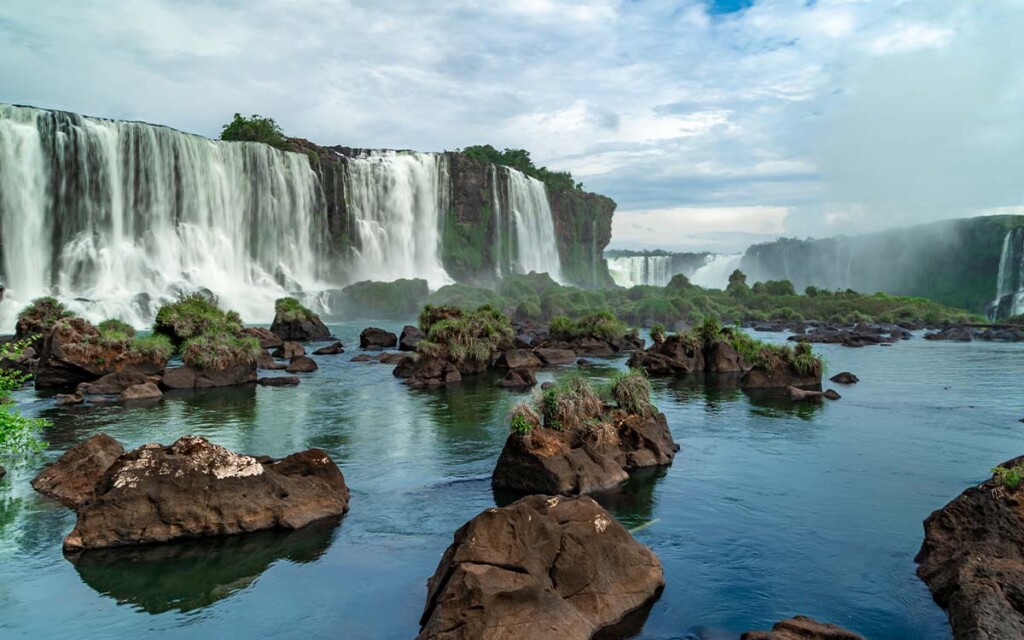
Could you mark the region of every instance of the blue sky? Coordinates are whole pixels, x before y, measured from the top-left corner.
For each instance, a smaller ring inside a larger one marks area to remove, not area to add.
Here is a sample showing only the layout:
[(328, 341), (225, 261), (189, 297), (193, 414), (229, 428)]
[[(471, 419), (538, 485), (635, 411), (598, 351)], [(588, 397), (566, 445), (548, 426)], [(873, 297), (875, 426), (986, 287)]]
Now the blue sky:
[(619, 201), (612, 246), (735, 250), (754, 240), (782, 235), (805, 237), (857, 232), (942, 218), (1019, 210), (1024, 194), (1024, 0), (760, 0), (588, 0), (519, 0), (507, 3), (460, 0), (365, 2), (350, 0), (5, 0), (0, 6), (0, 99), (105, 116), (145, 120), (213, 136), (235, 111), (273, 116), (288, 133), (326, 144), (444, 150), (479, 143), (528, 148), (542, 164), (571, 171), (589, 187)]

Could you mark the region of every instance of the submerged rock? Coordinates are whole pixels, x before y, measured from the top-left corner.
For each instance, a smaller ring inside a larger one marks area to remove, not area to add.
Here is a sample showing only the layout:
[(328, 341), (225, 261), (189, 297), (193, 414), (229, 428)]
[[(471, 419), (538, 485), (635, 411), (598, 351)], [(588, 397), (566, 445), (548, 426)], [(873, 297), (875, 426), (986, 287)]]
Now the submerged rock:
[(108, 435), (100, 433), (76, 445), (67, 451), (55, 462), (44, 468), (31, 482), (33, 488), (44, 495), (56, 499), (71, 509), (80, 509), (91, 502), (95, 487), (107, 471), (124, 452), (123, 446), (116, 440)]
[[(917, 574), (928, 586), (936, 602), (945, 609), (956, 640), (989, 640), (1008, 638), (1024, 638), (1024, 504), (1024, 486), (1011, 487), (994, 477), (978, 486), (969, 488), (943, 508), (932, 513), (924, 522), (925, 539), (915, 561), (919, 564)], [(1024, 464), (1024, 455), (1002, 464), (1005, 469)]]
[(841, 395), (833, 389), (829, 388), (823, 393), (823, 397), (829, 400), (835, 401), (841, 399)]
[(855, 384), (859, 382), (859, 378), (855, 374), (845, 371), (837, 374), (831, 377), (830, 381), (841, 384)]
[(287, 359), (289, 360), (296, 357), (305, 355), (305, 348), (300, 343), (293, 341), (286, 341), (272, 353), (273, 357), (278, 358)]
[(616, 410), (605, 417), (580, 429), (557, 430), (544, 427), (534, 427), (525, 434), (511, 433), (507, 439), (492, 475), (492, 485), (497, 488), (533, 493), (572, 495), (606, 491), (617, 487), (628, 479), (628, 472), (640, 468), (671, 464), (679, 447), (672, 438), (664, 414), (658, 413), (646, 418)]
[(123, 455), (113, 464), (96, 486), (93, 502), (79, 510), (77, 525), (64, 541), (65, 551), (71, 551), (162, 542), (183, 538), (229, 535), (267, 529), (297, 529), (320, 519), (344, 514), (348, 509), (349, 492), (341, 472), (327, 454), (316, 448), (291, 455), (279, 461), (237, 454), (199, 437), (187, 436), (167, 447), (159, 444), (148, 444)]
[(163, 395), (158, 386), (154, 382), (149, 381), (129, 387), (120, 393), (119, 398), (122, 401), (132, 401), (158, 399)]
[(498, 383), (499, 386), (507, 388), (527, 388), (535, 386), (537, 383), (536, 377), (532, 369), (528, 368), (521, 368), (519, 369), (513, 369), (509, 370), (505, 378)]
[(804, 616), (797, 616), (793, 618), (776, 623), (770, 631), (749, 631), (741, 635), (741, 640), (866, 640), (863, 636), (844, 629), (834, 624), (822, 623)]
[(417, 343), (427, 338), (418, 327), (410, 325), (406, 325), (403, 329), (399, 338), (398, 346), (400, 351), (415, 351)]
[(72, 394), (56, 394), (55, 397), (57, 406), (64, 406), (75, 405), (84, 403), (85, 399), (84, 395), (81, 392), (77, 391)]
[(262, 386), (280, 387), (287, 386), (296, 386), (300, 384), (300, 379), (296, 376), (276, 376), (274, 377), (264, 377), (259, 379), (256, 383)]
[(254, 383), (257, 378), (255, 365), (248, 365), (238, 364), (223, 369), (209, 370), (204, 370), (185, 365), (179, 367), (167, 369), (161, 380), (161, 386), (167, 389), (191, 389), (223, 387)]
[(819, 391), (821, 386), (821, 377), (813, 375), (803, 375), (795, 371), (788, 364), (772, 370), (767, 370), (759, 368), (752, 369), (743, 375), (740, 381), (741, 387), (745, 389), (764, 390), (787, 390), (792, 387), (806, 390)]
[(379, 328), (371, 327), (363, 330), (360, 335), (360, 348), (365, 350), (380, 349), (386, 349), (394, 347), (398, 344), (398, 338), (395, 334)]
[(966, 327), (955, 326), (933, 333), (929, 333), (924, 336), (925, 340), (940, 341), (947, 341), (968, 342), (973, 341), (976, 337), (975, 332)]
[(393, 371), (394, 376), (404, 379), (406, 384), (413, 387), (436, 387), (459, 383), (462, 379), (461, 375), (457, 368), (450, 362), (421, 354), (417, 354), (403, 359)]
[(370, 362), (374, 360), (370, 355), (362, 354), (353, 357), (350, 361), (353, 362)]
[(793, 386), (787, 387), (787, 392), (791, 400), (795, 402), (802, 401), (810, 401), (819, 400), (825, 395), (821, 391), (801, 389)]
[(1, 479), (5, 476), (7, 472), (5, 468), (1, 465), (0, 466), (0, 479)]
[(565, 498), (534, 495), (526, 497), (506, 507), (484, 511), (459, 529), (428, 584), (428, 594), (418, 640), (465, 639), (529, 639), (588, 640), (604, 629), (620, 624), (635, 613), (644, 619), (647, 607), (660, 595), (665, 583), (661, 563), (649, 548), (637, 542), (621, 524), (589, 497)]
[(335, 355), (344, 353), (344, 349), (342, 344), (339, 340), (329, 345), (318, 349), (313, 352), (313, 355)]
[(137, 385), (151, 382), (150, 377), (138, 372), (129, 371), (115, 372), (102, 377), (94, 382), (85, 382), (78, 385), (78, 392), (85, 395), (118, 395), (128, 388)]
[(315, 361), (308, 357), (304, 356), (298, 356), (291, 359), (291, 361), (285, 370), (289, 373), (307, 373), (317, 371), (319, 367)]

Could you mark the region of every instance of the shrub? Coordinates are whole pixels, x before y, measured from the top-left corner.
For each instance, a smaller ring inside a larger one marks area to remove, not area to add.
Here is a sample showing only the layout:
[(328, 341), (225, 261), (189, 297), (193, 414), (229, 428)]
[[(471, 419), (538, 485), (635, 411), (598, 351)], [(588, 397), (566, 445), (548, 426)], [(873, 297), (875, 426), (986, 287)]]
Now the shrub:
[(148, 360), (167, 360), (174, 354), (174, 347), (169, 338), (163, 335), (155, 334), (153, 335), (134, 338), (130, 348)]
[(275, 317), (282, 322), (299, 323), (312, 320), (318, 317), (314, 312), (304, 306), (296, 299), (292, 297), (285, 297), (275, 301)]
[(248, 118), (242, 116), (235, 112), (232, 122), (222, 128), (220, 139), (227, 141), (244, 141), (264, 143), (279, 147), (285, 143), (286, 139), (281, 129), (272, 118), (266, 118), (256, 114)]
[(513, 407), (510, 414), (511, 431), (516, 434), (522, 436), (531, 432), (534, 428), (539, 427), (541, 423), (541, 419), (537, 412), (529, 404), (523, 403)]
[(608, 386), (609, 395), (615, 401), (619, 408), (633, 415), (638, 415), (645, 418), (654, 414), (658, 410), (651, 402), (651, 389), (650, 382), (645, 372), (640, 369), (632, 369), (632, 370), (615, 374)]
[(1024, 463), (1007, 468), (1003, 466), (997, 466), (991, 470), (994, 475), (995, 481), (1005, 487), (1012, 490), (1018, 488), (1024, 478)]
[[(40, 432), (51, 424), (47, 420), (27, 418), (18, 411), (11, 397), (12, 393), (23, 385), (30, 378), (29, 374), (9, 369), (0, 369), (0, 455), (5, 457), (23, 455), (39, 451), (46, 447), (46, 443), (40, 439)], [(13, 360), (19, 357), (21, 353), (30, 343), (27, 339), (16, 343), (9, 343), (0, 347), (0, 360), (7, 359)]]
[(34, 300), (26, 307), (19, 312), (17, 319), (16, 334), (19, 340), (34, 336), (39, 336), (48, 332), (60, 320), (74, 315), (65, 308), (63, 304), (54, 297), (42, 297)]
[(448, 360), (457, 366), (466, 364), (484, 367), (490, 365), (492, 353), (511, 349), (515, 338), (515, 332), (508, 318), (499, 309), (486, 305), (470, 313), (458, 311), (453, 314), (451, 309), (437, 308), (425, 308), (419, 322), (428, 327), (426, 349), (434, 353), (444, 352)]
[(594, 390), (587, 379), (579, 375), (572, 375), (560, 381), (554, 386), (542, 391), (538, 403), (545, 427), (557, 430), (578, 430), (591, 421), (601, 416), (604, 410), (604, 404), (600, 397)]
[(168, 336), (177, 346), (189, 339), (208, 333), (238, 334), (242, 328), (241, 320), (236, 312), (223, 312), (215, 302), (200, 294), (190, 294), (182, 297), (176, 302), (164, 305), (157, 311), (153, 332)]
[(120, 337), (130, 338), (135, 336), (135, 329), (130, 325), (118, 319), (108, 319), (100, 323), (97, 327), (101, 335), (109, 337), (113, 339)]
[(184, 363), (201, 370), (214, 370), (223, 369), (237, 365), (254, 365), (263, 351), (257, 339), (253, 337), (239, 337), (225, 332), (213, 332), (194, 337), (185, 342), (182, 357)]
[(655, 343), (660, 344), (664, 342), (666, 338), (666, 330), (664, 325), (660, 323), (656, 323), (651, 327), (650, 334), (652, 339)]

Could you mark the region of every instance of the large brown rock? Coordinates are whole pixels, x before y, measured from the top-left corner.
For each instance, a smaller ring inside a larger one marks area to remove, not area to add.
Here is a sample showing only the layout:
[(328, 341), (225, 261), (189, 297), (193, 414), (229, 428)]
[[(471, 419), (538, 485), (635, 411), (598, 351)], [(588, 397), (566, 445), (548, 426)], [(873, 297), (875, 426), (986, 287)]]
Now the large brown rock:
[(258, 380), (255, 365), (238, 364), (223, 369), (211, 370), (204, 370), (185, 365), (179, 367), (167, 369), (159, 384), (166, 389), (190, 389), (223, 387), (254, 383)]
[(749, 368), (732, 346), (726, 342), (718, 341), (705, 350), (704, 354), (705, 364), (705, 371), (709, 373), (741, 373), (745, 371)]
[(259, 341), (261, 349), (273, 349), (281, 346), (283, 342), (282, 338), (277, 335), (268, 329), (260, 327), (247, 327), (242, 330), (242, 335), (250, 337), (254, 337)]
[(110, 373), (126, 371), (135, 372), (145, 375), (159, 375), (166, 365), (166, 360), (152, 358), (132, 350), (123, 344), (108, 345), (101, 342), (98, 329), (80, 317), (59, 321), (45, 338), (36, 371), (35, 384), (38, 389), (74, 388), (82, 382), (92, 382)]
[(537, 385), (537, 380), (533, 370), (529, 368), (521, 368), (519, 369), (513, 369), (509, 370), (504, 379), (498, 382), (498, 386), (515, 389), (528, 388)]
[(271, 355), (276, 358), (291, 359), (296, 357), (305, 355), (305, 348), (300, 343), (293, 341), (284, 341)]
[(5, 476), (7, 472), (5, 468), (1, 465), (0, 466), (0, 479), (1, 479)]
[(533, 351), (545, 366), (570, 365), (576, 362), (576, 353), (569, 349), (543, 348), (538, 348)]
[(748, 631), (741, 636), (741, 640), (866, 640), (862, 636), (832, 624), (818, 622), (805, 616), (796, 616), (793, 618), (776, 623), (770, 631)]
[[(993, 477), (979, 486), (969, 488), (943, 508), (932, 513), (924, 522), (925, 540), (915, 560), (919, 565), (916, 573), (928, 586), (936, 602), (945, 609), (956, 640), (991, 640), (1007, 638), (1024, 638), (1024, 487), (1010, 489)], [(1008, 468), (1024, 463), (1023, 456), (1002, 464)]]
[(314, 314), (310, 318), (300, 321), (290, 321), (277, 314), (270, 328), (271, 332), (286, 341), (321, 341), (330, 339), (331, 335), (329, 330), (318, 316)]
[(617, 410), (604, 417), (602, 423), (575, 430), (556, 430), (538, 426), (524, 434), (510, 433), (492, 475), (493, 487), (529, 493), (572, 495), (599, 492), (616, 488), (628, 479), (628, 472), (640, 468), (671, 464), (679, 447), (673, 440), (664, 415), (660, 413), (644, 418)]
[(317, 371), (319, 367), (315, 361), (308, 357), (304, 356), (299, 356), (292, 359), (287, 367), (286, 371), (289, 373), (307, 373)]
[(398, 344), (398, 338), (395, 334), (379, 328), (371, 327), (363, 330), (360, 335), (360, 349), (386, 349), (394, 347)]
[(657, 557), (646, 547), (637, 542), (612, 516), (589, 497), (563, 498), (532, 495), (505, 507), (484, 511), (458, 530), (428, 585), (428, 595), (418, 640), (508, 640), (532, 639), (585, 640), (639, 612), (655, 600), (665, 585), (663, 570)]
[(93, 382), (79, 383), (77, 391), (85, 395), (118, 395), (130, 387), (151, 382), (150, 377), (135, 371), (119, 371), (107, 375)]
[(541, 361), (532, 351), (524, 349), (513, 349), (504, 352), (498, 357), (495, 363), (495, 367), (501, 369), (512, 369), (535, 368), (541, 367)]
[(427, 338), (419, 328), (411, 325), (406, 325), (403, 329), (399, 338), (398, 346), (400, 351), (415, 351), (417, 343)]
[(418, 388), (443, 386), (461, 382), (462, 378), (458, 369), (451, 362), (419, 354), (415, 354), (403, 359), (396, 367), (393, 372), (394, 376), (404, 379), (407, 385)]
[(647, 350), (634, 352), (626, 364), (631, 368), (644, 369), (649, 375), (683, 375), (696, 372), (703, 371), (705, 367), (703, 350), (677, 333), (667, 337), (663, 342), (654, 344)]
[(316, 355), (336, 355), (344, 353), (344, 349), (343, 345), (340, 341), (336, 341), (329, 345), (315, 350), (312, 354)]
[(775, 390), (784, 393), (788, 393), (788, 387), (794, 387), (802, 389), (821, 390), (821, 376), (805, 376), (793, 371), (791, 367), (786, 365), (770, 371), (760, 368), (754, 368), (745, 373), (740, 381), (740, 386), (745, 389)]
[(258, 357), (257, 368), (263, 370), (284, 370), (287, 366), (287, 364), (277, 362), (270, 354), (264, 352)]
[(199, 437), (186, 436), (169, 446), (149, 444), (123, 455), (111, 466), (96, 487), (93, 502), (79, 510), (76, 528), (65, 538), (64, 549), (70, 551), (163, 542), (183, 538), (230, 535), (266, 529), (297, 529), (317, 520), (344, 514), (348, 509), (349, 492), (341, 472), (327, 454), (316, 448), (291, 455), (279, 461), (236, 454)]
[(153, 382), (145, 382), (127, 388), (119, 394), (119, 400), (126, 401), (154, 400), (162, 397), (162, 393), (157, 385)]
[(31, 482), (33, 488), (43, 494), (58, 500), (69, 508), (80, 509), (92, 501), (94, 489), (107, 471), (124, 452), (123, 446), (110, 436), (101, 433), (90, 438), (69, 449), (54, 463), (44, 468)]

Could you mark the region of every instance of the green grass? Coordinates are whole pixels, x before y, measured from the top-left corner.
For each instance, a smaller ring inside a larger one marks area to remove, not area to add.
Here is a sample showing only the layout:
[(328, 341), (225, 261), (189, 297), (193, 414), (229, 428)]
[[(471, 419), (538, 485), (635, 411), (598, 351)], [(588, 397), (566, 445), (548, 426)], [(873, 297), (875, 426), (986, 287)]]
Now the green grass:
[(226, 312), (220, 309), (216, 303), (199, 294), (191, 294), (182, 297), (176, 302), (164, 305), (157, 311), (153, 332), (168, 336), (174, 344), (180, 344), (189, 339), (208, 333), (219, 333), (238, 334), (242, 328), (241, 318), (233, 311)]
[(304, 306), (296, 299), (292, 297), (285, 297), (275, 301), (275, 309), (276, 319), (285, 322), (299, 323), (312, 320), (319, 317), (313, 312)]
[(1013, 490), (1019, 487), (1024, 477), (1024, 464), (1019, 464), (1012, 467), (997, 466), (991, 470), (997, 483), (1009, 489)]
[(638, 415), (645, 418), (653, 415), (658, 411), (651, 401), (651, 387), (650, 382), (645, 372), (639, 368), (627, 371), (617, 372), (608, 383), (607, 392), (611, 399), (615, 401), (619, 408), (633, 415)]
[(201, 370), (218, 370), (237, 365), (254, 365), (263, 351), (255, 337), (240, 337), (225, 333), (208, 333), (200, 336), (194, 337), (185, 342), (182, 357), (185, 364)]
[(540, 426), (540, 417), (534, 409), (529, 404), (521, 403), (513, 407), (510, 412), (510, 417), (511, 431), (515, 434), (522, 436), (526, 435), (536, 428)]
[(449, 307), (427, 307), (420, 313), (420, 328), (426, 333), (427, 339), (418, 343), (417, 350), (424, 354), (446, 359), (457, 366), (468, 365), (484, 368), (490, 365), (492, 354), (511, 349), (515, 338), (515, 332), (508, 317), (494, 307), (484, 305), (471, 312)]
[(163, 335), (154, 334), (149, 336), (135, 337), (132, 341), (130, 348), (148, 360), (167, 360), (174, 354), (174, 347), (169, 338)]

